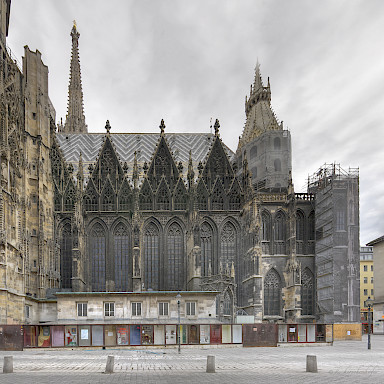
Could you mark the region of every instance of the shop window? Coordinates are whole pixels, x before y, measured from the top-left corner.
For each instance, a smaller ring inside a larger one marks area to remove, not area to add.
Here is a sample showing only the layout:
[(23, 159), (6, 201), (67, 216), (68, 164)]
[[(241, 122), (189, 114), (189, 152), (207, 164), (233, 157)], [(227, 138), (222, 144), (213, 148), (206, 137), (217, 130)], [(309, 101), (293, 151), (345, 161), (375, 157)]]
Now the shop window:
[(168, 316), (169, 305), (168, 302), (160, 302), (159, 305), (159, 316)]
[(196, 303), (194, 302), (186, 302), (186, 315), (189, 316), (195, 316), (196, 314)]
[(140, 302), (132, 302), (132, 316), (141, 316), (142, 308), (142, 303)]
[(115, 303), (113, 302), (105, 302), (104, 305), (104, 316), (109, 317), (111, 317), (115, 315)]
[(77, 303), (77, 315), (80, 317), (86, 317), (87, 315), (87, 303)]

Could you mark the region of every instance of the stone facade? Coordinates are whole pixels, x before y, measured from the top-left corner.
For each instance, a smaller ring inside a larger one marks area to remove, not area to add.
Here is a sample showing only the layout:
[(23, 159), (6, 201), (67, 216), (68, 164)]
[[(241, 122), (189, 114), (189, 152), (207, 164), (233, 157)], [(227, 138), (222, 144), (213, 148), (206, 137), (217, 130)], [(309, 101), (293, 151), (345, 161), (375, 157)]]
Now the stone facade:
[[(217, 291), (216, 316), (220, 322), (234, 322), (237, 312), (254, 316), (255, 321), (311, 322), (317, 319), (358, 320), (358, 274), (354, 269), (354, 250), (358, 243), (358, 177), (339, 188), (335, 183), (332, 190), (348, 216), (348, 231), (342, 236), (335, 232), (327, 246), (340, 253), (339, 262), (349, 266), (347, 274), (336, 269), (340, 290), (344, 292), (343, 284), (349, 287), (341, 296), (338, 289), (329, 291), (333, 306), (318, 306), (323, 297), (315, 287), (324, 278), (318, 271), (324, 260), (321, 245), (316, 236), (320, 218), (330, 208), (323, 204), (325, 189), (312, 186), (308, 193), (295, 193), (292, 178), (290, 134), (277, 119), (271, 107), (271, 91), (269, 79), (265, 87), (257, 64), (253, 86), (245, 104), (247, 120), (235, 154), (221, 141), (219, 120), (214, 125), (215, 133), (167, 134), (165, 123), (161, 121), (159, 134), (115, 134), (107, 120), (105, 134), (88, 134), (84, 116), (78, 46), (79, 34), (75, 25), (72, 30), (72, 52), (68, 110), (65, 126), (55, 123), (55, 112), (48, 95), (48, 70), (41, 60), (41, 52), (31, 52), (26, 46), (22, 72), (10, 55), (2, 38), (1, 72), (1, 172), (0, 217), (0, 294), (2, 323), (25, 322), (25, 305), (42, 310), (41, 304), (53, 292), (139, 292), (149, 298), (156, 291)], [(1, 0), (2, 11), (7, 8), (7, 1)], [(330, 204), (331, 212), (336, 212), (338, 205)]]

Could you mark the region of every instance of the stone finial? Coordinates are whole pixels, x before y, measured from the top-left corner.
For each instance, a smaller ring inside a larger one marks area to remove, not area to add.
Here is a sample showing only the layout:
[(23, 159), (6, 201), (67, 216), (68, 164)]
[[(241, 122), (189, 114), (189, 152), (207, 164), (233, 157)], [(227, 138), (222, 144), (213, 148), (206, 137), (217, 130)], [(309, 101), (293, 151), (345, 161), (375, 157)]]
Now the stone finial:
[(214, 126), (215, 132), (215, 136), (219, 136), (219, 132), (220, 124), (218, 119), (216, 119)]
[(200, 161), (198, 165), (198, 170), (200, 175), (202, 172), (204, 167), (203, 166), (202, 162)]
[(160, 129), (161, 136), (164, 135), (165, 126), (164, 121), (164, 119), (161, 119), (161, 122), (159, 127)]
[(190, 187), (192, 183), (194, 178), (194, 174), (192, 158), (192, 154), (191, 149), (189, 153), (189, 157), (188, 170), (187, 177), (190, 182)]
[(111, 128), (109, 120), (107, 120), (106, 123), (105, 128), (107, 132), (108, 136), (110, 134), (110, 130)]
[(183, 170), (183, 165), (181, 161), (179, 162), (177, 167), (180, 175), (182, 174)]

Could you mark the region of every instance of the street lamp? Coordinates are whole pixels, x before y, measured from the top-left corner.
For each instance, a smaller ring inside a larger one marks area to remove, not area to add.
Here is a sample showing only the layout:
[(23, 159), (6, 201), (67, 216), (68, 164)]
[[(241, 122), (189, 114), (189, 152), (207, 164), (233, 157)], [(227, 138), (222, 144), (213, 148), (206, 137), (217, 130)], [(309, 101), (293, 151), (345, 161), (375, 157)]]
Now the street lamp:
[(179, 292), (176, 297), (177, 301), (178, 309), (178, 333), (177, 331), (178, 339), (178, 353), (180, 354), (180, 322), (180, 301), (181, 297), (180, 292)]
[(368, 348), (370, 351), (371, 347), (371, 337), (370, 339), (371, 333), (371, 307), (373, 304), (374, 300), (372, 300), (369, 296), (368, 298), (365, 302), (365, 306), (368, 307)]

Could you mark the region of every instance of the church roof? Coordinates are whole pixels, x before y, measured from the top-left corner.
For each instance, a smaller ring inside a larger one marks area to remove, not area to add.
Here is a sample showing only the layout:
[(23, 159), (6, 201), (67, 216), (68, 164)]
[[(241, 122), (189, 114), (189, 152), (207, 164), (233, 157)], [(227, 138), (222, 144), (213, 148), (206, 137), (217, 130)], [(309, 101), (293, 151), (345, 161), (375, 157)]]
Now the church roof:
[[(78, 166), (79, 156), (81, 152), (84, 166), (84, 171), (88, 173), (88, 165), (95, 162), (105, 138), (105, 133), (89, 133), (85, 134), (77, 133), (56, 133), (57, 140), (67, 163), (71, 163), (76, 171)], [(134, 157), (134, 153), (136, 150), (138, 163), (142, 172), (142, 166), (145, 162), (149, 163), (158, 143), (159, 137), (158, 133), (147, 134), (143, 133), (110, 133), (111, 140), (119, 158), (122, 163), (127, 162), (129, 169), (128, 174), (132, 173)], [(187, 173), (190, 150), (192, 153), (192, 163), (196, 174), (198, 174), (197, 166), (200, 161), (204, 162), (211, 146), (214, 141), (214, 135), (210, 133), (168, 133), (164, 135), (171, 150), (174, 158), (176, 162), (182, 162), (184, 169)], [(224, 147), (231, 162), (234, 161), (235, 153), (225, 146)]]

